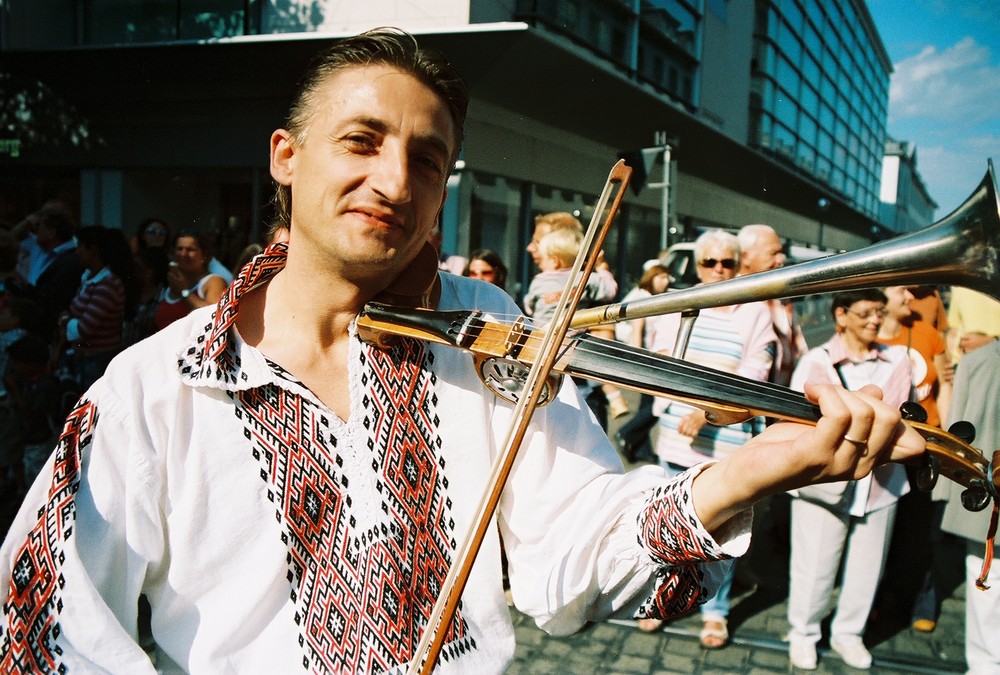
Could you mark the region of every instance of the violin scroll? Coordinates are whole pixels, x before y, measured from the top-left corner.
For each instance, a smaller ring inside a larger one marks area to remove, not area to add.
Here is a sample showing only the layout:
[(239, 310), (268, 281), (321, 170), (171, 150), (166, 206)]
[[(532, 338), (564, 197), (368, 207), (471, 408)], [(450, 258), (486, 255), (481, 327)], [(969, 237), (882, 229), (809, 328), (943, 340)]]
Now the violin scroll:
[(908, 424), (924, 437), (927, 449), (923, 465), (917, 473), (917, 487), (924, 491), (930, 491), (934, 486), (939, 475), (943, 474), (948, 478), (966, 487), (961, 496), (962, 506), (971, 511), (982, 511), (993, 501), (1000, 501), (1000, 492), (997, 485), (997, 472), (982, 453), (970, 445), (975, 436), (975, 429), (969, 422), (956, 422), (946, 431), (906, 417), (907, 411), (902, 413)]

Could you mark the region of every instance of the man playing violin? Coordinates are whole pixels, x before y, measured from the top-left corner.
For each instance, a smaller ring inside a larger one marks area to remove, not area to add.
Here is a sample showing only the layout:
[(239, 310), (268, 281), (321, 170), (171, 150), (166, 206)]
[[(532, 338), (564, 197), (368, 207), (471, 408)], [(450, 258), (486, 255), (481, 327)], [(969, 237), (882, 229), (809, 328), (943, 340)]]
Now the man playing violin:
[[(498, 318), (517, 309), (506, 294), (489, 284), (447, 274), (435, 281), (436, 257), (424, 247), (444, 204), (446, 179), (459, 153), (467, 101), (465, 86), (447, 63), (418, 49), (412, 37), (392, 29), (343, 40), (315, 60), (294, 100), (286, 125), (271, 135), (270, 165), (290, 232), (289, 242), (273, 245), (244, 268), (217, 306), (199, 309), (119, 356), (69, 415), (59, 444), (28, 496), (2, 548), (5, 599), (0, 670), (155, 672), (151, 659), (137, 643), (139, 597), (148, 597), (157, 668), (202, 672), (375, 672), (397, 670), (411, 659), (459, 539), (466, 530), (513, 409), (483, 388), (467, 352), (404, 337), (388, 350), (359, 341), (354, 320), (368, 301), (388, 294), (426, 296), (443, 309), (477, 307)], [(550, 633), (570, 633), (590, 620), (616, 616), (662, 616), (690, 610), (712, 588), (699, 563), (744, 552), (752, 503), (765, 496), (810, 482), (863, 476), (879, 463), (916, 456), (924, 443), (872, 389), (856, 394), (828, 385), (808, 389), (825, 414), (815, 427), (780, 423), (726, 459), (668, 480), (655, 466), (624, 474), (616, 452), (569, 382), (535, 416), (511, 477), (438, 661), (439, 672), (502, 672), (514, 655), (514, 637), (501, 583), (500, 535), (507, 550), (514, 601)], [(429, 258), (430, 282), (407, 288)]]

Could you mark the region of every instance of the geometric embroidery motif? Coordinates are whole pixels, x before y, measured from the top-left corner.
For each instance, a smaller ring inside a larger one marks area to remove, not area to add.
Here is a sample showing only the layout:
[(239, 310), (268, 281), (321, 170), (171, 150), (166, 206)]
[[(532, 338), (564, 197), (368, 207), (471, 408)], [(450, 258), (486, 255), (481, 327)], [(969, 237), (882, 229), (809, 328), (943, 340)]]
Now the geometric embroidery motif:
[[(361, 427), (350, 432), (324, 407), (292, 390), (302, 386), (281, 387), (274, 384), (236, 392), (236, 409), (281, 527), (283, 543), (287, 546), (288, 579), (303, 651), (302, 667), (319, 672), (384, 672), (410, 661), (450, 565), (455, 536), (444, 460), (439, 456), (440, 441), (431, 353), (418, 340), (404, 339), (388, 351), (361, 345), (361, 392), (354, 404), (362, 406)], [(476, 646), (459, 611), (450, 627), (441, 659), (455, 658)], [(279, 376), (289, 380), (288, 375), (272, 364)]]
[(4, 608), (7, 625), (2, 627), (2, 641), (0, 645), (0, 672), (64, 672), (64, 665), (58, 662), (61, 651), (56, 642), (60, 634), (58, 619), (63, 603), (60, 592), (65, 582), (61, 571), (66, 543), (74, 531), (76, 516), (75, 496), (79, 488), (81, 456), (90, 443), (98, 417), (96, 409), (91, 402), (82, 399), (68, 416), (55, 452), (55, 464), (46, 504), (38, 512), (38, 521), (17, 553)]
[(652, 597), (648, 598), (638, 610), (637, 616), (668, 619), (686, 614), (705, 601), (704, 574), (701, 565), (690, 562), (719, 560), (727, 557), (708, 553), (713, 547), (712, 539), (699, 539), (700, 526), (689, 503), (691, 491), (685, 488), (696, 476), (697, 472), (690, 472), (657, 488), (648, 498), (638, 518), (640, 545), (650, 552), (653, 559), (664, 566), (657, 573), (657, 588)]

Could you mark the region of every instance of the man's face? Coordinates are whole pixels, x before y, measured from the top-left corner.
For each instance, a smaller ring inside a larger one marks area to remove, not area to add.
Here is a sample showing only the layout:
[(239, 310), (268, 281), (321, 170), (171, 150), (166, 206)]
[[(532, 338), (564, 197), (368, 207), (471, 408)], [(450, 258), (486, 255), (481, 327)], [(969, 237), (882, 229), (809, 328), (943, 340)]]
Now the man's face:
[(741, 265), (743, 274), (751, 274), (771, 270), (781, 267), (785, 261), (782, 242), (774, 232), (766, 232), (759, 235), (754, 245), (741, 253)]
[(551, 225), (544, 222), (539, 222), (535, 227), (531, 240), (525, 248), (531, 255), (535, 266), (541, 269), (542, 265), (542, 257), (539, 252), (538, 245), (541, 239), (546, 235), (552, 231)]
[(445, 187), (455, 149), (455, 129), (447, 106), (434, 92), (410, 75), (383, 64), (348, 68), (333, 75), (314, 93), (314, 109), (303, 138), (295, 139), (285, 129), (274, 132), (271, 145), (271, 173), (279, 183), (292, 186), (292, 242), (301, 255), (311, 256), (325, 269), (333, 269), (350, 278), (393, 278), (415, 257), (433, 229), (445, 197)]
[(38, 224), (36, 231), (36, 242), (40, 248), (46, 251), (52, 251), (58, 244), (58, 239), (54, 228), (46, 224)]
[(908, 305), (909, 301), (914, 297), (908, 287), (904, 286), (892, 286), (884, 289), (887, 299), (886, 308), (889, 312), (889, 314), (899, 320), (903, 320), (911, 316), (913, 312)]

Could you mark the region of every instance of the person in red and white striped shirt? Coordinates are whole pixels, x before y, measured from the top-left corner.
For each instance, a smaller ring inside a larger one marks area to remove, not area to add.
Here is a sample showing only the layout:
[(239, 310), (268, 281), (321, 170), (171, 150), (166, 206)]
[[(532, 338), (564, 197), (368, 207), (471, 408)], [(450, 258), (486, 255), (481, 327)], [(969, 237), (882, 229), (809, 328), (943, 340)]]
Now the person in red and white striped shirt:
[(136, 294), (133, 286), (132, 260), (127, 241), (121, 231), (100, 226), (88, 226), (78, 230), (76, 255), (84, 270), (79, 288), (67, 312), (62, 315), (59, 322), (60, 330), (57, 339), (64, 340), (63, 356), (83, 390), (99, 378), (110, 361), (122, 348), (122, 324), (129, 311), (134, 311)]

